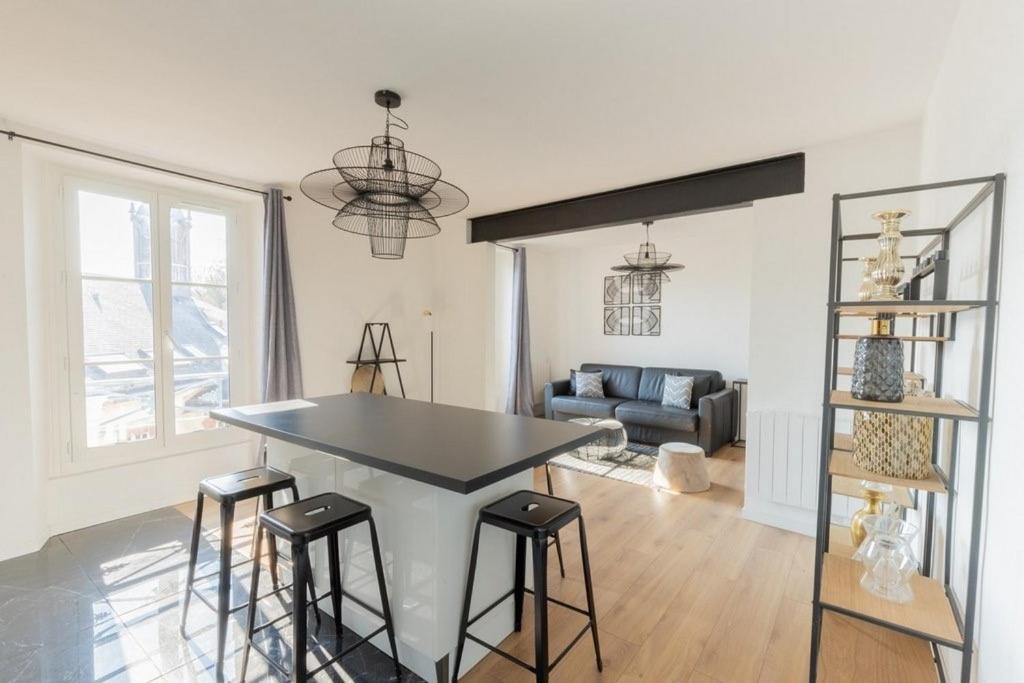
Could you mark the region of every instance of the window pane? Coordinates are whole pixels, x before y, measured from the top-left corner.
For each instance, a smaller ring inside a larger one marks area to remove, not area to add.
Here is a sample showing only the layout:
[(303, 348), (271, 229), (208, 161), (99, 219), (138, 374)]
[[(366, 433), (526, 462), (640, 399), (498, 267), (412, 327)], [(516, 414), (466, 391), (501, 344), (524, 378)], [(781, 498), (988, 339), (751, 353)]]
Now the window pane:
[(156, 436), (155, 398), (153, 368), (151, 363), (88, 364), (85, 368), (85, 391), (87, 446), (92, 447), (152, 439)]
[(191, 282), (223, 285), (227, 283), (226, 230), (227, 222), (225, 216), (191, 209), (172, 208), (170, 213), (171, 223), (171, 277), (174, 282)]
[(227, 289), (222, 287), (173, 285), (172, 294), (172, 334), (175, 358), (190, 358), (228, 355)]
[(107, 362), (153, 360), (153, 336), (152, 285), (148, 283), (93, 280), (82, 278), (82, 299), (84, 350), (86, 362)]
[(152, 278), (150, 208), (148, 204), (119, 197), (78, 191), (79, 233), (81, 269), (84, 274), (131, 278), (148, 279)]
[(221, 426), (216, 420), (209, 418), (208, 413), (211, 409), (229, 405), (229, 390), (228, 361), (208, 359), (206, 360), (177, 360), (174, 364), (174, 395), (176, 432), (179, 434), (202, 430), (215, 429)]

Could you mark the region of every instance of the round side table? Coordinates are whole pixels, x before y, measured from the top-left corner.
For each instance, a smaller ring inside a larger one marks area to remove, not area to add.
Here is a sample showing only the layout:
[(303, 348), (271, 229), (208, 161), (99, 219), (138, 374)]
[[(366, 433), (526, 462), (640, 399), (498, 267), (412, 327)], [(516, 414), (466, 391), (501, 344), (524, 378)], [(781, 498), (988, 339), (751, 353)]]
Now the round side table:
[(583, 417), (570, 419), (569, 421), (578, 424), (599, 427), (605, 429), (605, 434), (593, 441), (577, 448), (576, 455), (585, 460), (597, 460), (617, 455), (625, 449), (628, 441), (626, 431), (623, 424), (617, 420), (611, 419)]
[(682, 442), (669, 442), (661, 445), (653, 477), (653, 483), (657, 487), (679, 493), (694, 493), (708, 490), (711, 484), (705, 461), (705, 455), (702, 447)]

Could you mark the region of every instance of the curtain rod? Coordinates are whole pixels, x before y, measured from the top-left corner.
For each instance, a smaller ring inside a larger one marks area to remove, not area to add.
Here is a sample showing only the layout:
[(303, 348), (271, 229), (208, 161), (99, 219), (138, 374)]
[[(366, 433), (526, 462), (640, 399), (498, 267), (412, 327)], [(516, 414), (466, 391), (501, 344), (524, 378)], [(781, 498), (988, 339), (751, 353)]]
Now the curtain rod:
[[(63, 149), (134, 166), (189, 179), (243, 191), (260, 194), (267, 198), (269, 192), (208, 178), (175, 170), (144, 163), (91, 150), (77, 147), (50, 140), (39, 138), (18, 133), (12, 130), (0, 130), (0, 134), (5, 135), (10, 142), (17, 138)], [(292, 196), (283, 196), (285, 200), (292, 201)]]

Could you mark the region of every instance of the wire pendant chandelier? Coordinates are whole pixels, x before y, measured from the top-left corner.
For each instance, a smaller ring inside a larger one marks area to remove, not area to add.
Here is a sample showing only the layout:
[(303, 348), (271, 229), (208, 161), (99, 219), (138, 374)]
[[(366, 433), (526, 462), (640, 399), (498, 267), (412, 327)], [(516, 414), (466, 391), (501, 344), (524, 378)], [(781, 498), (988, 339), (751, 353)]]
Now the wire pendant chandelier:
[(387, 110), (384, 135), (372, 137), (370, 145), (344, 148), (335, 153), (332, 167), (312, 172), (301, 179), (300, 189), (308, 198), (337, 212), (332, 224), (343, 231), (369, 237), (371, 256), (383, 259), (403, 259), (407, 240), (435, 236), (441, 231), (436, 219), (458, 213), (468, 206), (469, 198), (460, 188), (441, 179), (441, 167), (427, 157), (407, 150), (402, 140), (391, 135), (391, 127), (408, 130), (408, 123), (391, 112), (401, 104), (401, 97), (388, 89), (375, 92), (375, 102)]
[(670, 263), (671, 253), (657, 251), (656, 246), (650, 239), (650, 228), (654, 221), (645, 221), (641, 224), (645, 227), (645, 241), (639, 245), (637, 251), (628, 253), (623, 256), (626, 263), (612, 266), (611, 271), (626, 273), (631, 278), (635, 275), (644, 276), (644, 279), (649, 281), (656, 277), (662, 282), (671, 282), (669, 272), (684, 269), (684, 265), (676, 263)]

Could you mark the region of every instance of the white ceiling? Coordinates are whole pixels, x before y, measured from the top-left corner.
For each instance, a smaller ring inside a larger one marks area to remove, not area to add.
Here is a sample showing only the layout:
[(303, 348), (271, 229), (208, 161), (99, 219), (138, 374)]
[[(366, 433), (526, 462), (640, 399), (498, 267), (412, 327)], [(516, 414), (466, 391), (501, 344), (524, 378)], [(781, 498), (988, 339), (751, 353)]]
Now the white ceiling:
[(382, 128), (382, 112), (372, 103), (372, 93), (383, 86), (398, 90), (406, 100), (400, 112), (413, 126), (404, 136), (408, 147), (440, 162), (447, 179), (465, 188), (472, 200), (467, 215), (476, 215), (763, 157), (915, 119), (922, 113), (958, 0), (672, 0), (625, 2), (621, 0), (430, 0), (303, 0), (299, 2), (240, 0), (103, 0), (7, 0), (0, 25), (0, 118), (173, 163), (257, 182), (295, 184), (307, 171), (327, 166), (336, 148), (364, 143)]

